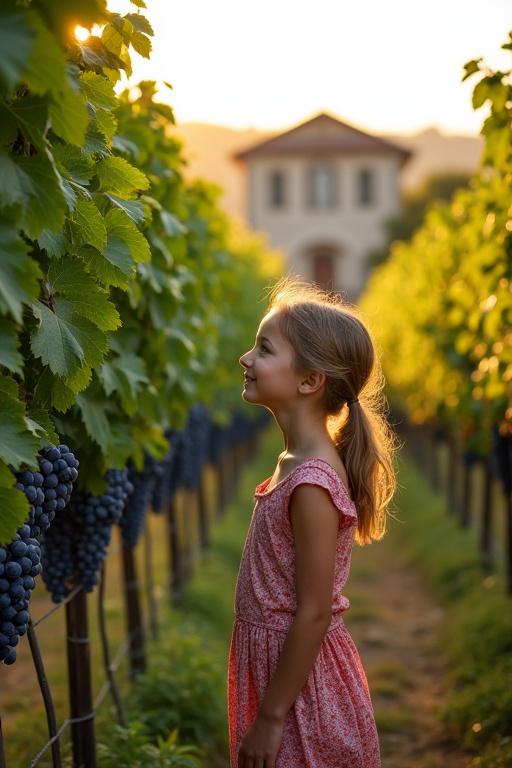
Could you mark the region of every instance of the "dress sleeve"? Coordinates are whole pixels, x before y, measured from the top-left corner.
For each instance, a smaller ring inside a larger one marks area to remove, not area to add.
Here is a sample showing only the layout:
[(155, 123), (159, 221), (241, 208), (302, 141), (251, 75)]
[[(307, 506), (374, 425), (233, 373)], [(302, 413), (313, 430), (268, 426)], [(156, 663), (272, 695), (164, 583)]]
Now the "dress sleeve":
[(339, 520), (338, 535), (343, 530), (352, 526), (356, 526), (358, 521), (356, 509), (346, 489), (334, 468), (314, 466), (300, 467), (291, 479), (287, 487), (286, 498), (286, 514), (291, 528), (290, 501), (294, 489), (301, 484), (309, 484), (318, 485), (324, 488), (329, 492), (332, 502), (339, 512)]

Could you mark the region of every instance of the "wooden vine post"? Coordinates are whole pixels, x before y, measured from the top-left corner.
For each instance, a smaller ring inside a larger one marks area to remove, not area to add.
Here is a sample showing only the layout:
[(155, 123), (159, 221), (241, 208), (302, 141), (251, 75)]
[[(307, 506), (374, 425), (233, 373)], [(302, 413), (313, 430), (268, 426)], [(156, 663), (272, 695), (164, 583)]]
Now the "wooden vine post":
[(91, 677), (90, 644), (88, 629), (87, 599), (85, 592), (81, 588), (66, 605), (66, 625), (69, 690), (73, 759), (73, 768), (95, 768), (96, 764), (94, 723), (94, 714)]
[(122, 552), (123, 572), (124, 576), (123, 583), (126, 612), (126, 625), (129, 647), (130, 671), (132, 679), (146, 670), (145, 635), (140, 600), (139, 585), (133, 549), (123, 543)]

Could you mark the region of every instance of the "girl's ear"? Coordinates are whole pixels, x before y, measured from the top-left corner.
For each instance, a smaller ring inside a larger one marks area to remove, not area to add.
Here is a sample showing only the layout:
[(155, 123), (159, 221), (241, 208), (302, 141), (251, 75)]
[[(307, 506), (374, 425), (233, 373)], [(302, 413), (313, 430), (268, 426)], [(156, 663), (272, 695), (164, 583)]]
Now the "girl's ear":
[(321, 389), (325, 381), (326, 377), (324, 373), (319, 371), (311, 371), (303, 377), (299, 384), (299, 392), (304, 393), (311, 393), (316, 392)]

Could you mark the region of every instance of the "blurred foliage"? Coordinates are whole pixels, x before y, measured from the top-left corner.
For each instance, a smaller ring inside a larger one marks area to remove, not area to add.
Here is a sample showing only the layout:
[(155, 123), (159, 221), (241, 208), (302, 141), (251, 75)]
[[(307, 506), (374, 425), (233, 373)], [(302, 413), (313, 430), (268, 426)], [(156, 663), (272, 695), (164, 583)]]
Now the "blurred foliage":
[[(409, 242), (393, 243), (388, 261), (374, 270), (361, 301), (361, 308), (373, 326), (393, 404), (404, 409), (414, 423), (434, 422), (447, 427), (460, 438), (463, 449), (486, 453), (490, 450), (492, 429), (497, 424), (502, 434), (512, 433), (512, 86), (511, 72), (491, 71), (480, 59), (466, 63), (464, 79), (476, 76), (480, 78), (473, 91), (473, 106), (477, 109), (486, 104), (490, 109), (481, 131), (485, 140), (481, 169), (471, 178), (468, 188), (458, 190), (450, 202), (437, 203), (428, 210), (424, 223)], [(511, 36), (503, 48), (512, 51)]]
[(392, 244), (397, 241), (408, 241), (417, 229), (423, 224), (426, 212), (433, 203), (443, 201), (448, 201), (459, 188), (467, 186), (470, 176), (462, 172), (448, 172), (430, 175), (418, 189), (405, 195), (400, 212), (386, 221), (384, 226), (385, 232), (385, 241), (382, 247), (374, 250), (369, 254), (369, 266), (372, 268), (386, 261), (389, 256)]
[(99, 742), (97, 748), (98, 764), (99, 768), (119, 768), (119, 766), (130, 766), (138, 768), (203, 768), (204, 764), (200, 758), (197, 746), (178, 744), (178, 730), (173, 731), (165, 739), (160, 737), (153, 743), (142, 725), (137, 721), (132, 721), (128, 727), (113, 726), (109, 736), (108, 743)]

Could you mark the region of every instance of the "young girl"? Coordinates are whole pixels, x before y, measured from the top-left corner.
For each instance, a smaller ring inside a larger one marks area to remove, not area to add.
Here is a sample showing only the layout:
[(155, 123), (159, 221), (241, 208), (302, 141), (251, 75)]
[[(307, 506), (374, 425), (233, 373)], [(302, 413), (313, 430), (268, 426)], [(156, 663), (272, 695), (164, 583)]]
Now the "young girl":
[(397, 486), (392, 460), (397, 443), (384, 417), (383, 380), (370, 336), (354, 307), (347, 307), (336, 294), (329, 294), (298, 277), (283, 277), (271, 290), (268, 309), (259, 327), (254, 347), (239, 359), (245, 370), (243, 400), (270, 409), (284, 437), (284, 448), (273, 475), (255, 487), (256, 501), (241, 560), (235, 595), (235, 615), (228, 662), (228, 707), (231, 768), (379, 768), (381, 764), (378, 736), (366, 676), (357, 650), (341, 616), (350, 603), (341, 593), (349, 574), (353, 537), (361, 546), (385, 535), (386, 510)]

